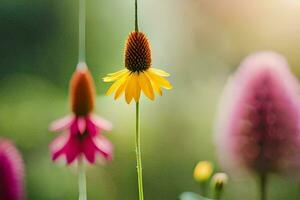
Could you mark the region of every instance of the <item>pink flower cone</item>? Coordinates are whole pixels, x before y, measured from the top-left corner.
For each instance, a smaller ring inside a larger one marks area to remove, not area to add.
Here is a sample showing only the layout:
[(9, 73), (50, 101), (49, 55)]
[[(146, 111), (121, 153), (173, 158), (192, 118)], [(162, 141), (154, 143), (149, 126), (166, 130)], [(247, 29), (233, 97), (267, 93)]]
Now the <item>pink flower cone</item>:
[(271, 172), (282, 172), (291, 171), (299, 166), (299, 158), (300, 146), (299, 137), (300, 103), (299, 94), (300, 90), (299, 85), (296, 79), (290, 71), (288, 65), (283, 57), (275, 53), (269, 52), (264, 52), (251, 55), (243, 61), (241, 65), (237, 71), (229, 81), (225, 89), (221, 102), (219, 112), (220, 112), (217, 124), (217, 141), (219, 148), (219, 153), (223, 163), (228, 167), (243, 166), (259, 174), (265, 174)]
[(9, 141), (5, 139), (0, 139), (0, 200), (19, 200), (24, 199), (24, 167), (22, 158), (19, 152), (13, 144)]
[(50, 148), (53, 160), (56, 160), (63, 155), (66, 160), (67, 164), (72, 164), (76, 159), (84, 158), (91, 164), (95, 163), (97, 156), (109, 160), (112, 158), (112, 153), (113, 147), (109, 140), (102, 135), (103, 130), (107, 131), (111, 130), (112, 126), (109, 122), (93, 114), (94, 102), (94, 87), (92, 77), (89, 72), (87, 67), (84, 63), (80, 63), (75, 71), (70, 84), (71, 96), (71, 101), (73, 114), (65, 117), (56, 121), (51, 124), (50, 129), (52, 131), (65, 133), (58, 137), (50, 144)]

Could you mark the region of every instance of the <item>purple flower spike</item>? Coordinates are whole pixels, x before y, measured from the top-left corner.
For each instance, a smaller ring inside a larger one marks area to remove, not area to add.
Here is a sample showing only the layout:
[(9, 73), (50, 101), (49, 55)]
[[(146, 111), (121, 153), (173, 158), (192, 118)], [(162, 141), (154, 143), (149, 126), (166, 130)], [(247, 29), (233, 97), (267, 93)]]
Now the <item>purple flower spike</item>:
[(23, 181), (24, 175), (24, 167), (22, 158), (20, 154), (13, 144), (9, 141), (4, 139), (0, 139), (0, 200), (20, 200), (24, 198), (24, 190), (23, 185), (24, 185)]
[(299, 137), (300, 103), (299, 94), (300, 90), (299, 85), (296, 79), (290, 71), (287, 63), (283, 57), (275, 53), (269, 52), (263, 52), (251, 55), (243, 61), (241, 65), (237, 71), (229, 81), (226, 87), (221, 101), (217, 126), (219, 152), (223, 162), (227, 167), (242, 166), (259, 174), (265, 174), (271, 172), (279, 173), (289, 171), (299, 166), (299, 158), (300, 146)]

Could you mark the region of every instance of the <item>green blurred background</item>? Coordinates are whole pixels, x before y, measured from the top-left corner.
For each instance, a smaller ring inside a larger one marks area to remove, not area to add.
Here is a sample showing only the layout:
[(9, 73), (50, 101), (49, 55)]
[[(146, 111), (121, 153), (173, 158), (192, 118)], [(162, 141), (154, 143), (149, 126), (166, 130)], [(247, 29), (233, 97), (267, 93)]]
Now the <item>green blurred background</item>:
[[(192, 179), (193, 169), (198, 160), (210, 160), (215, 163), (216, 170), (221, 170), (217, 161), (216, 148), (214, 144), (214, 123), (217, 111), (218, 101), (227, 78), (245, 56), (252, 52), (264, 50), (274, 50), (286, 56), (293, 71), (300, 78), (300, 58), (299, 54), (300, 34), (300, 0), (294, 0), (157, 0), (140, 0), (140, 27), (148, 36), (151, 41), (153, 53), (153, 65), (172, 73), (170, 80), (174, 86), (173, 90), (167, 92), (153, 103), (143, 97), (141, 110), (142, 126), (142, 141), (145, 193), (146, 199), (159, 200), (175, 200), (181, 192), (188, 191), (199, 192), (199, 186)], [(11, 138), (22, 151), (26, 164), (26, 182), (29, 200), (77, 200), (77, 177), (75, 169), (54, 164), (50, 159), (48, 145), (55, 135), (48, 131), (48, 126), (51, 121), (69, 113), (68, 94), (69, 79), (77, 64), (78, 50), (78, 0), (0, 0), (0, 136)], [(97, 88), (97, 113), (113, 122), (114, 130), (108, 136), (115, 145), (115, 157), (113, 162), (105, 166), (92, 166), (88, 172), (88, 199), (125, 200), (137, 199), (134, 142), (134, 104), (128, 106), (124, 100), (114, 101), (112, 97), (105, 97), (104, 93), (108, 86), (100, 81), (106, 73), (122, 68), (124, 42), (129, 32), (133, 30), (133, 0), (87, 0), (87, 62), (94, 77)], [(232, 177), (225, 195), (227, 200), (248, 200), (257, 199), (255, 178), (248, 176)], [(274, 176), (270, 185), (270, 200), (297, 199), (297, 186), (293, 181)]]

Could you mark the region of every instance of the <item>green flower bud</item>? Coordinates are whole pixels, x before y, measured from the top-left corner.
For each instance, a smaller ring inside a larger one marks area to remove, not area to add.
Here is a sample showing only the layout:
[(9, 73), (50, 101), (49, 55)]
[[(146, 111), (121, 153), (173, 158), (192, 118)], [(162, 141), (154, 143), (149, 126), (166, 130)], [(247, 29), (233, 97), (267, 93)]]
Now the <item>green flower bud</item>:
[(228, 175), (225, 173), (216, 173), (213, 177), (211, 181), (211, 185), (214, 193), (214, 199), (221, 199), (222, 194), (224, 190), (225, 185), (228, 183)]

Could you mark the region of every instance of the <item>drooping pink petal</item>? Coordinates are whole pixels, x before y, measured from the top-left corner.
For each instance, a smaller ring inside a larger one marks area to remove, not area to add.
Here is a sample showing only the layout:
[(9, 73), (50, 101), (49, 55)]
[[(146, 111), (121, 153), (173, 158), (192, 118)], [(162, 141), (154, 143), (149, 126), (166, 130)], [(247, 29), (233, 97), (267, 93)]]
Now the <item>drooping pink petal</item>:
[[(60, 148), (55, 151), (52, 152), (52, 159), (55, 160), (59, 158), (61, 156), (65, 156), (66, 158), (67, 163), (70, 164), (78, 157), (80, 156), (81, 152), (81, 145), (79, 140), (75, 137), (71, 135), (70, 136), (65, 144)], [(61, 140), (65, 139), (60, 136), (57, 140)]]
[(94, 137), (98, 134), (101, 134), (101, 130), (98, 130), (96, 126), (93, 122), (90, 117), (87, 117), (86, 121), (87, 125), (87, 132), (91, 135), (89, 136)]
[(69, 130), (70, 128), (70, 134), (73, 135), (78, 135), (76, 134), (80, 133), (78, 126), (78, 125), (77, 121), (78, 122), (77, 118), (75, 118), (70, 125)]
[(85, 132), (87, 124), (86, 126), (86, 118), (84, 117), (78, 117), (77, 119), (77, 123), (78, 129), (80, 134), (83, 134)]
[[(96, 155), (99, 154), (107, 160), (111, 159), (112, 155), (112, 146), (108, 140), (104, 138), (99, 142), (98, 140), (101, 138), (100, 133), (101, 129), (96, 126), (90, 115), (85, 117), (74, 117), (69, 124), (69, 126), (66, 131), (66, 133), (58, 137), (50, 144), (50, 148), (53, 160), (57, 160), (58, 158), (63, 156), (66, 158), (67, 164), (71, 164), (77, 159), (81, 158), (82, 155), (84, 155), (88, 162), (92, 164), (95, 163)], [(99, 138), (95, 141), (94, 138)]]
[(91, 119), (93, 122), (97, 127), (98, 128), (102, 130), (109, 131), (111, 131), (113, 126), (112, 125), (110, 122), (96, 115), (92, 115), (91, 118)]
[(286, 62), (282, 56), (274, 53), (266, 52), (268, 53), (260, 53), (249, 56), (243, 63), (226, 86), (220, 106), (220, 113), (217, 126), (219, 151), (222, 158), (227, 158), (226, 163), (227, 166), (240, 165), (258, 173), (279, 172), (287, 171), (297, 167), (300, 160), (298, 155), (300, 150), (299, 131), (300, 112), (299, 108), (300, 102), (299, 93), (300, 89), (297, 81), (290, 71)]
[(111, 142), (106, 138), (103, 136), (99, 136), (94, 138), (93, 139), (94, 143), (97, 147), (97, 148), (105, 159), (110, 160), (112, 159), (113, 151), (113, 146)]
[(4, 139), (0, 139), (0, 199), (3, 200), (21, 200), (25, 198), (24, 191), (24, 166), (22, 158), (19, 152), (13, 144), (9, 141)]
[(82, 148), (84, 149), (82, 149), (85, 156), (88, 161), (93, 164), (94, 162), (95, 164), (95, 155), (97, 151), (97, 149), (91, 137), (87, 137), (82, 143)]
[(62, 118), (57, 120), (50, 124), (49, 130), (54, 132), (58, 132), (66, 130), (70, 125), (72, 122), (74, 118), (75, 117), (71, 115), (67, 115), (69, 116), (66, 116)]
[(69, 133), (65, 133), (57, 137), (50, 143), (49, 147), (52, 155), (52, 159), (55, 160), (56, 160), (59, 155), (56, 155), (54, 158), (54, 154), (61, 150), (65, 145), (68, 141), (70, 137), (70, 134)]

